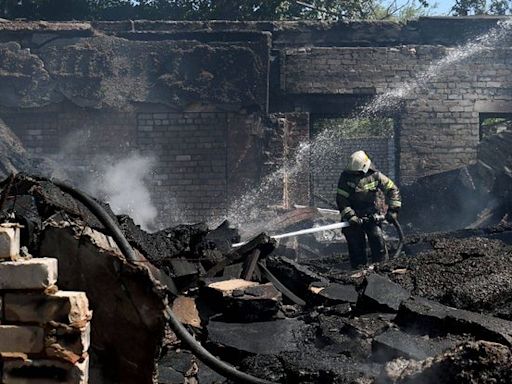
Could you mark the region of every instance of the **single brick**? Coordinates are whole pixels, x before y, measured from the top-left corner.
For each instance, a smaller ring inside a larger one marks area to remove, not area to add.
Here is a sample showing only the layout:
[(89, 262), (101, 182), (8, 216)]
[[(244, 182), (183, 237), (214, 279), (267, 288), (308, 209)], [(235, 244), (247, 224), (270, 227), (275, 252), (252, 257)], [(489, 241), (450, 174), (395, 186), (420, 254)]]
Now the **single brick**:
[(49, 258), (34, 258), (34, 259), (4, 262), (0, 263), (0, 289), (4, 290), (27, 289), (44, 289), (53, 285), (56, 283), (58, 274), (57, 259)]
[(33, 353), (38, 353), (42, 352), (44, 345), (44, 330), (42, 327), (32, 326), (2, 325), (0, 325), (0, 353), (5, 353), (14, 352), (30, 354)]
[(36, 322), (41, 324), (45, 324), (51, 321), (67, 324), (80, 323), (89, 320), (91, 316), (88, 304), (88, 300), (84, 292), (64, 291), (59, 291), (51, 296), (43, 293), (6, 293), (4, 297), (5, 319), (10, 322)]
[(20, 384), (33, 383), (56, 384), (88, 384), (89, 359), (87, 355), (83, 360), (75, 364), (56, 360), (42, 359), (25, 360), (21, 359), (8, 359), (3, 362), (3, 366), (2, 383), (7, 384)]
[(49, 357), (53, 357), (75, 363), (81, 360), (88, 350), (90, 345), (90, 322), (88, 322), (80, 328), (71, 327), (63, 324), (58, 324), (52, 323), (52, 326), (46, 327), (45, 344), (45, 354)]
[(20, 244), (20, 226), (16, 224), (2, 224), (0, 227), (0, 259), (13, 259), (19, 256)]

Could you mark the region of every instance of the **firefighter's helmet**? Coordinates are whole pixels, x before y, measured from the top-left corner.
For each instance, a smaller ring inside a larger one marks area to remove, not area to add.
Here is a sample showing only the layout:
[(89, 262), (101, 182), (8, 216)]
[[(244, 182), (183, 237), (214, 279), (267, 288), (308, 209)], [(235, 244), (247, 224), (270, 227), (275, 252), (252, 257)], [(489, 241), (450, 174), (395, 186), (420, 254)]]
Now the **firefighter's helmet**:
[(361, 150), (353, 153), (350, 157), (347, 164), (346, 170), (353, 172), (360, 172), (367, 173), (371, 165), (371, 161), (367, 154)]

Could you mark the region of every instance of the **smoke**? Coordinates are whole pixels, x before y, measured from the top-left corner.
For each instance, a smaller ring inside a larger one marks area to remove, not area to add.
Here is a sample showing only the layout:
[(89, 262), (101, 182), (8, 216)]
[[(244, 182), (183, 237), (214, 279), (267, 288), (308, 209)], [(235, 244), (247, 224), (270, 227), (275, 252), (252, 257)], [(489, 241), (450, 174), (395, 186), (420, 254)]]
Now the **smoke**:
[[(83, 129), (71, 133), (62, 138), (59, 150), (50, 160), (50, 166), (49, 175), (56, 178), (68, 180), (74, 185), (100, 200), (107, 202), (115, 213), (129, 215), (136, 223), (146, 230), (155, 228), (158, 224), (163, 225), (164, 223), (157, 223), (157, 217), (159, 213), (152, 200), (149, 186), (153, 177), (153, 169), (156, 163), (156, 158), (152, 156), (144, 156), (125, 145), (120, 146), (115, 153), (102, 153), (91, 155), (97, 151), (95, 137), (89, 129)], [(162, 222), (163, 217), (158, 217)]]
[[(88, 148), (90, 144), (91, 132), (86, 129), (72, 132), (63, 137), (61, 140), (58, 152), (47, 159), (49, 168), (45, 173), (54, 178), (73, 181), (71, 182), (81, 188), (84, 188), (84, 183), (90, 172), (95, 172), (95, 168), (89, 169), (88, 161), (83, 161), (86, 155), (83, 151), (84, 148)], [(77, 161), (76, 156), (81, 157), (82, 161)]]
[(147, 229), (153, 225), (158, 215), (158, 211), (152, 202), (148, 184), (155, 161), (154, 157), (145, 157), (133, 152), (130, 156), (118, 159), (115, 163), (103, 163), (99, 170), (89, 177), (84, 188), (88, 192), (97, 197), (103, 199), (109, 203), (113, 211), (117, 214), (127, 214), (138, 224)]

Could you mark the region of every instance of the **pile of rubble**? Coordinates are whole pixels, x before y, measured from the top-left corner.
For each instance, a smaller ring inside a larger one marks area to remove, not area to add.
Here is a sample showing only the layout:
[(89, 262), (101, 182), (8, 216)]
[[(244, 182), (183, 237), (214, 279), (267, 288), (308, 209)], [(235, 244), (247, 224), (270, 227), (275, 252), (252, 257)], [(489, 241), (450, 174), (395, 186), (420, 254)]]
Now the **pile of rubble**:
[(470, 227), (477, 228), (495, 225), (512, 214), (512, 158), (510, 154), (510, 146), (512, 142), (512, 130), (508, 129), (482, 139), (478, 147), (478, 155), (475, 163), (456, 169), (423, 177), (412, 184), (401, 188), (403, 199), (403, 213), (401, 220), (405, 225), (404, 229), (411, 229), (417, 232), (436, 231), (445, 231)]
[[(202, 224), (180, 226), (149, 234), (138, 227), (126, 216), (116, 217), (104, 206), (109, 218), (115, 221), (134, 250), (134, 255), (127, 257), (108, 226), (85, 204), (49, 180), (18, 175), (1, 183), (0, 204), (3, 212), (10, 212), (6, 219), (23, 223), (22, 242), (35, 257), (56, 257), (59, 262), (59, 287), (86, 292), (94, 314), (91, 325), (90, 383), (225, 383), (232, 382), (204, 363), (204, 355), (176, 332), (171, 320), (174, 316), (217, 358), (246, 373), (246, 382), (288, 383), (506, 383), (511, 382), (512, 302), (512, 231), (509, 227), (412, 237), (404, 247), (406, 255), (359, 271), (325, 268), (326, 263), (299, 263), (287, 257), (295, 251), (263, 234), (238, 247), (231, 246), (240, 241), (239, 233), (226, 222), (212, 231)], [(303, 211), (299, 214), (312, 220), (314, 213)], [(342, 257), (333, 255), (328, 262), (339, 263)], [(282, 220), (284, 226), (296, 221), (288, 217)]]

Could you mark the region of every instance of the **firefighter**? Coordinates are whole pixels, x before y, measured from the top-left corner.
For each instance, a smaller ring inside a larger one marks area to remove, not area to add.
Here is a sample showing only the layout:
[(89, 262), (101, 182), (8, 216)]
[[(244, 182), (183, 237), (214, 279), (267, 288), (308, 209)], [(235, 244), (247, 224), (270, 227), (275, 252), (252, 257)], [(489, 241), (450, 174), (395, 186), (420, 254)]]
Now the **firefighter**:
[(382, 190), (388, 201), (388, 210), (385, 217), (397, 219), (398, 213), (401, 206), (401, 200), (399, 190), (392, 180), (374, 168), (370, 159), (363, 150), (352, 153), (345, 169), (341, 174), (338, 182), (336, 198), (337, 205), (341, 215), (341, 220), (349, 222), (351, 226), (345, 227), (342, 231), (347, 241), (351, 267), (356, 268), (367, 263), (365, 233), (368, 238), (371, 251), (371, 262), (387, 261), (388, 255), (380, 222), (368, 220), (373, 215), (379, 212), (378, 204), (379, 200), (378, 195), (378, 190)]

